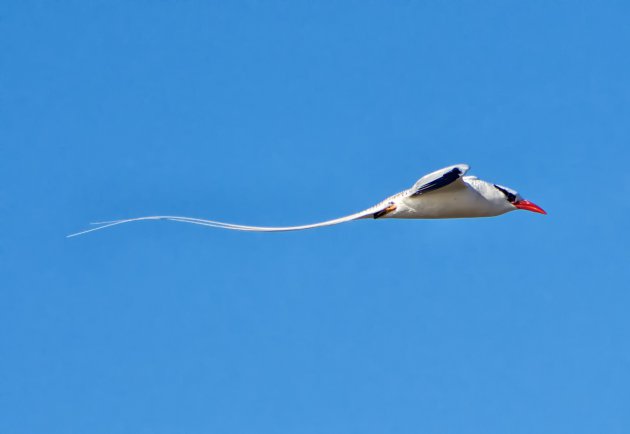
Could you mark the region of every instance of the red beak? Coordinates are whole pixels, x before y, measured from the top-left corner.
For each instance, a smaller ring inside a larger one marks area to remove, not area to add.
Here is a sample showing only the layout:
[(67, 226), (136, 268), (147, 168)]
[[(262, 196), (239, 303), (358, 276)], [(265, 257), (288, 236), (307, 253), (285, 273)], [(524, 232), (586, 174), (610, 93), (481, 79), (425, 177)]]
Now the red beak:
[(513, 203), (516, 208), (526, 210), (543, 214), (547, 214), (544, 210), (537, 205), (529, 201), (525, 200), (521, 200)]

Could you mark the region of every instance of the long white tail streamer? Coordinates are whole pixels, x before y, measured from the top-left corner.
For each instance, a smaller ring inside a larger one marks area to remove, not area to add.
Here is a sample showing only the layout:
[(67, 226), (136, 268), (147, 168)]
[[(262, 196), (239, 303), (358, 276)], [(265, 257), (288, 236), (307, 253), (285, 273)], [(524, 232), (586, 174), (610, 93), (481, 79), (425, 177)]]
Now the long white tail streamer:
[(126, 223), (149, 220), (166, 220), (194, 224), (211, 227), (232, 230), (256, 232), (279, 232), (303, 230), (339, 224), (371, 216), (374, 212), (373, 208), (343, 217), (318, 223), (297, 226), (279, 227), (249, 226), (196, 218), (176, 216), (150, 216), (135, 218), (93, 223), (100, 226), (68, 235), (67, 238), (73, 237), (101, 230), (110, 227)]

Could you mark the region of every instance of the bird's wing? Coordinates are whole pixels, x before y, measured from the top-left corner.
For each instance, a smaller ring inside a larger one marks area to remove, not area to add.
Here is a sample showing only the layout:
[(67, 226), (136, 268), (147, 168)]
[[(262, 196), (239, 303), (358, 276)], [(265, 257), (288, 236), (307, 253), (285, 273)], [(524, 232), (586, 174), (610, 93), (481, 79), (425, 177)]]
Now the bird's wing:
[(281, 232), (302, 230), (334, 225), (364, 218), (376, 218), (381, 212), (386, 211), (389, 206), (391, 206), (389, 202), (385, 201), (363, 211), (335, 219), (317, 223), (297, 226), (276, 227), (253, 226), (234, 224), (204, 219), (176, 216), (151, 216), (94, 223), (100, 226), (69, 235), (66, 237), (72, 237), (126, 223), (149, 220), (166, 220), (193, 224), (224, 229), (255, 232)]
[(416, 196), (440, 189), (457, 182), (463, 186), (462, 179), (465, 173), (469, 170), (469, 166), (465, 164), (457, 164), (436, 171), (426, 175), (417, 181), (411, 189), (411, 192), (410, 196)]

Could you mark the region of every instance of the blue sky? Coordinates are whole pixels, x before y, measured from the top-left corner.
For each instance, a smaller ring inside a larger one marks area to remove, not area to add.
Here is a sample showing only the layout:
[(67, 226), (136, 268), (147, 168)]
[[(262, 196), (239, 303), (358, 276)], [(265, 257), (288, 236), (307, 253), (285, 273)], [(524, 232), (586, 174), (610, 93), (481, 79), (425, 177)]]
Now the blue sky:
[[(0, 251), (0, 431), (4, 433), (559, 433), (627, 433), (630, 428), (630, 327), (629, 178), (626, 173), (630, 150), (630, 8), (626, 2), (200, 2), (23, 2), (0, 5), (0, 212), (2, 216)], [(271, 234), (236, 233), (174, 223), (145, 222), (71, 239), (63, 238), (92, 221), (171, 213), (248, 224), (281, 225), (311, 223), (357, 211), (413, 184), (423, 174), (460, 161), (472, 165), (471, 174), (514, 188), (549, 212), (548, 216), (519, 211), (493, 219), (430, 221), (364, 221), (306, 232)]]

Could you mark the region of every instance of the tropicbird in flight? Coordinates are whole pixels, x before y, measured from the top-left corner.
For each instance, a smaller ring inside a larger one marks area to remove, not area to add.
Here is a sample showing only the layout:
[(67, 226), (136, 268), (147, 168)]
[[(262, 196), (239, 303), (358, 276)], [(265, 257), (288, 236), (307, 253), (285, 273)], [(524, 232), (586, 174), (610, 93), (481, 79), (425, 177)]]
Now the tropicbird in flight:
[(379, 219), (389, 218), (410, 219), (432, 219), (485, 217), (496, 216), (519, 209), (545, 214), (544, 210), (535, 204), (522, 198), (519, 193), (507, 187), (487, 182), (472, 176), (464, 176), (470, 168), (465, 164), (457, 164), (433, 172), (422, 177), (410, 188), (398, 193), (367, 209), (344, 217), (317, 223), (299, 226), (277, 227), (248, 226), (195, 218), (175, 216), (151, 216), (103, 222), (98, 227), (68, 235), (72, 237), (125, 223), (146, 220), (168, 220), (225, 229), (258, 232), (278, 232), (302, 230), (334, 225), (351, 221), (368, 218)]

